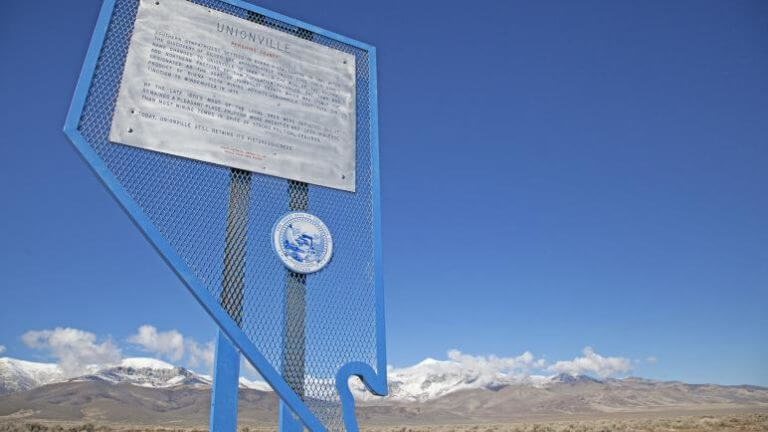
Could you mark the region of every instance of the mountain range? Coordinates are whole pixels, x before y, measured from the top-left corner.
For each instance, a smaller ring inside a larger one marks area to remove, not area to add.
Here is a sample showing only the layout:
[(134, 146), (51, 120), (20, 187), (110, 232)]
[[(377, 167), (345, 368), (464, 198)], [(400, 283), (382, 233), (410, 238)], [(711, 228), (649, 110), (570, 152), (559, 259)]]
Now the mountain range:
[[(389, 370), (390, 395), (386, 399), (370, 395), (356, 378), (349, 383), (358, 401), (358, 417), (362, 423), (372, 424), (496, 422), (658, 412), (709, 412), (724, 410), (768, 411), (768, 388), (747, 385), (727, 386), (650, 380), (641, 378), (599, 379), (583, 375), (523, 376), (483, 373), (450, 361), (427, 359), (412, 367)], [(103, 368), (91, 367), (80, 376), (68, 377), (57, 364), (31, 362), (0, 357), (0, 419), (34, 419), (64, 421), (91, 421), (163, 425), (205, 425), (208, 419), (211, 377), (154, 359), (129, 358), (114, 366)], [(253, 424), (274, 424), (277, 410), (277, 398), (265, 382), (240, 379), (239, 412), (241, 422)]]
[[(0, 359), (0, 395), (8, 394), (32, 389), (54, 383), (71, 383), (89, 381), (103, 382), (110, 384), (127, 384), (149, 388), (168, 388), (178, 386), (186, 386), (198, 388), (206, 388), (211, 385), (212, 377), (205, 375), (201, 375), (182, 367), (175, 366), (160, 360), (149, 358), (125, 358), (117, 365), (103, 368), (95, 366), (88, 367), (86, 373), (75, 377), (69, 377), (56, 363), (40, 363), (4, 357)], [(240, 387), (245, 388), (266, 391), (272, 390), (268, 384), (262, 381), (253, 381), (240, 377)]]

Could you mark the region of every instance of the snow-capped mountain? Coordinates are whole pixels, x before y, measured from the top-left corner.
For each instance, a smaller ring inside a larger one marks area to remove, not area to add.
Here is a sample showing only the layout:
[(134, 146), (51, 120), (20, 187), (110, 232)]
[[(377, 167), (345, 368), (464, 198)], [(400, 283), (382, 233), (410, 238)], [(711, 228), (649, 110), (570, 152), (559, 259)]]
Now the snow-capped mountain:
[(40, 363), (27, 361), (5, 357), (0, 358), (0, 394), (4, 394), (26, 390), (50, 383), (65, 380), (64, 372), (55, 364), (51, 363)]
[[(764, 410), (768, 405), (768, 388), (752, 386), (726, 386), (658, 381), (635, 378), (599, 380), (581, 375), (529, 376), (522, 368), (520, 373), (504, 373), (511, 368), (491, 368), (449, 360), (441, 361), (429, 359), (410, 367), (388, 369), (391, 397), (378, 398), (365, 391), (359, 380), (349, 381), (359, 400), (358, 409), (361, 417), (376, 424), (401, 424), (405, 421), (428, 424), (480, 421), (504, 422), (529, 417), (562, 419), (574, 415), (592, 415), (603, 413), (694, 413), (706, 409), (733, 409)], [(96, 412), (100, 421), (114, 421), (135, 424), (181, 424), (197, 426), (206, 424), (210, 400), (210, 377), (152, 359), (126, 359), (122, 363), (75, 378), (68, 378), (54, 365), (3, 358), (0, 362), (0, 388), (8, 394), (0, 395), (0, 416), (51, 421), (92, 421)], [(278, 410), (278, 397), (263, 382), (241, 379), (240, 404), (240, 419), (250, 424), (264, 424), (275, 420)]]
[(123, 360), (119, 366), (102, 369), (94, 373), (70, 379), (72, 382), (98, 380), (114, 384), (125, 383), (143, 387), (162, 388), (184, 385), (195, 386), (210, 386), (210, 381), (193, 372), (182, 367), (176, 367), (168, 363), (159, 360), (148, 358), (129, 358)]
[[(574, 376), (566, 374), (547, 376), (522, 374), (518, 375), (501, 373), (480, 369), (474, 369), (460, 363), (449, 360), (437, 360), (428, 358), (413, 366), (404, 368), (392, 368), (388, 369), (389, 394), (388, 399), (410, 402), (423, 402), (436, 399), (449, 394), (466, 390), (497, 390), (512, 385), (522, 385), (534, 388), (544, 388), (557, 384), (569, 384), (600, 383), (600, 381), (588, 376), (582, 375)], [(350, 386), (356, 398), (365, 401), (374, 401), (379, 398), (367, 391), (359, 379), (350, 380)]]
[[(273, 390), (265, 381), (261, 381), (250, 380), (240, 376), (239, 381), (239, 386), (242, 388), (246, 388), (254, 390), (265, 391), (265, 392)], [(208, 381), (212, 382), (212, 379)]]
[[(676, 384), (636, 378), (598, 380), (588, 376), (563, 374), (548, 376), (508, 373), (499, 372), (499, 370), (473, 366), (451, 360), (427, 359), (413, 366), (388, 369), (389, 396), (383, 399), (368, 392), (359, 379), (350, 379), (350, 387), (355, 397), (363, 403), (389, 403), (400, 404), (437, 402), (461, 399), (467, 395), (477, 398), (500, 398), (523, 394), (536, 395), (551, 394), (578, 389), (600, 392), (606, 389), (617, 392), (627, 389), (652, 389), (667, 391), (671, 388), (684, 393), (688, 391), (688, 387), (680, 387)], [(134, 386), (154, 389), (187, 388), (206, 390), (212, 384), (212, 377), (151, 358), (129, 358), (114, 366), (100, 369), (96, 368), (90, 373), (76, 377), (68, 377), (56, 364), (38, 363), (8, 358), (0, 358), (0, 394), (10, 394), (32, 389), (55, 383), (69, 383), (73, 385), (93, 383), (100, 385), (130, 384)], [(240, 378), (240, 388), (271, 392), (270, 387), (264, 382)], [(727, 390), (733, 393), (748, 390)]]
[[(0, 361), (0, 394), (27, 390), (51, 383), (68, 381), (72, 382), (99, 381), (111, 384), (125, 383), (143, 387), (165, 388), (183, 385), (195, 387), (206, 387), (212, 384), (212, 376), (204, 375), (153, 358), (125, 358), (116, 367), (94, 368), (88, 374), (69, 378), (56, 364), (31, 362), (4, 357)], [(491, 373), (466, 367), (460, 363), (449, 360), (437, 360), (429, 358), (413, 366), (404, 368), (389, 368), (390, 400), (421, 402), (435, 399), (458, 391), (482, 389), (493, 390), (514, 384), (527, 384), (534, 387), (542, 387), (554, 382), (566, 383), (578, 378), (562, 375), (553, 377)], [(367, 391), (359, 380), (354, 379), (350, 384), (355, 396), (362, 400), (371, 401), (380, 399)], [(240, 387), (263, 391), (272, 391), (267, 383), (240, 378)]]
[[(51, 383), (68, 381), (72, 382), (97, 381), (113, 384), (125, 383), (143, 387), (165, 388), (183, 385), (195, 387), (206, 387), (212, 384), (212, 376), (204, 375), (153, 358), (125, 358), (117, 366), (102, 368), (93, 367), (88, 374), (69, 378), (56, 364), (31, 362), (9, 358), (0, 358), (0, 394), (4, 394), (27, 390)], [(557, 383), (568, 384), (596, 381), (591, 377), (562, 374), (554, 376), (520, 375), (496, 373), (475, 369), (450, 360), (437, 360), (429, 358), (415, 365), (404, 368), (391, 368), (388, 372), (390, 392), (388, 399), (407, 402), (423, 402), (464, 390), (497, 390), (506, 386), (520, 384), (541, 388)], [(357, 398), (364, 401), (374, 401), (380, 398), (368, 392), (359, 380), (350, 380), (351, 389)], [(240, 387), (263, 391), (271, 391), (269, 385), (262, 381), (254, 381), (240, 377)]]
[(556, 383), (573, 385), (578, 384), (585, 384), (592, 383), (599, 384), (603, 382), (597, 379), (584, 375), (576, 375), (576, 376), (565, 373), (561, 373), (559, 374), (548, 378), (547, 384), (554, 384)]
[[(178, 367), (156, 359), (148, 358), (125, 358), (116, 366), (101, 368), (91, 366), (89, 373), (75, 377), (68, 376), (56, 363), (39, 363), (4, 357), (0, 359), (0, 394), (6, 394), (33, 389), (48, 384), (63, 382), (74, 382), (97, 381), (113, 384), (130, 384), (142, 387), (157, 388), (166, 388), (184, 385), (195, 387), (206, 387), (211, 385), (212, 380), (211, 376), (201, 375), (182, 367)], [(268, 392), (270, 388), (264, 381), (254, 381), (244, 378), (240, 378), (240, 387)]]
[(484, 388), (497, 388), (518, 381), (519, 378), (508, 376), (486, 374), (480, 371), (464, 367), (459, 363), (448, 360), (443, 361), (428, 358), (413, 366), (399, 369), (389, 369), (390, 394), (392, 398), (400, 400), (423, 401), (438, 398), (450, 393), (462, 390)]
[[(239, 379), (239, 388), (245, 388), (254, 390), (265, 391), (272, 391), (271, 387), (265, 381), (251, 380), (241, 376)], [(199, 375), (199, 377), (205, 381), (210, 385), (213, 381), (213, 377), (209, 375)]]

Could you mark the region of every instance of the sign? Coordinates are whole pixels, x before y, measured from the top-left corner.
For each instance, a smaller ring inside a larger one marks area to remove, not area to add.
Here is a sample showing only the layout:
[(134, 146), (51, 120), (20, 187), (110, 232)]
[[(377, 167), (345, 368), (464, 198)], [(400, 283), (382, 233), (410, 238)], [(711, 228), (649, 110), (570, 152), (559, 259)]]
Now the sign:
[(284, 432), (308, 429), (314, 432), (359, 430), (348, 378), (356, 375), (373, 394), (387, 394), (381, 246), (376, 51), (373, 46), (264, 9), (242, 0), (104, 0), (63, 129), (78, 152), (219, 328), (214, 369), (210, 430), (236, 432), (240, 357), (241, 353), (279, 396), (279, 428)]
[(332, 237), (326, 225), (318, 218), (311, 214), (303, 212), (291, 212), (278, 221), (273, 230), (273, 243), (276, 252), (284, 265), (294, 272), (304, 274), (317, 272), (327, 265), (331, 258), (333, 250), (333, 244)]
[(109, 137), (110, 141), (246, 170), (349, 191), (355, 191), (356, 88), (354, 56), (292, 35), (184, 0), (140, 0)]

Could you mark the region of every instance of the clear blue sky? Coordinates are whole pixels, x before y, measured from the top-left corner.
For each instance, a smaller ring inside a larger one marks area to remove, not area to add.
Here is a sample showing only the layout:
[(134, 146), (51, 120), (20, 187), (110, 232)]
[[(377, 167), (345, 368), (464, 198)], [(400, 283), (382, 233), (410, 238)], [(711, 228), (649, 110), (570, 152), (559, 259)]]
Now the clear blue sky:
[[(387, 293), (389, 362), (402, 367), (429, 356), (442, 358), (451, 347), (473, 354), (517, 355), (527, 349), (550, 360), (574, 358), (587, 345), (599, 353), (637, 359), (655, 356), (659, 362), (638, 361), (634, 375), (699, 382), (768, 384), (768, 1), (580, 1), (392, 2), (264, 0), (259, 5), (376, 45), (379, 51), (385, 279)], [(74, 151), (61, 130), (100, 4), (98, 0), (5, 1), (0, 17), (0, 198), (0, 341), (9, 356), (32, 359), (39, 357), (19, 340), (26, 330), (71, 326), (122, 342), (142, 324), (180, 331), (203, 342), (215, 337), (213, 325)], [(449, 246), (429, 255), (421, 246), (441, 236)]]

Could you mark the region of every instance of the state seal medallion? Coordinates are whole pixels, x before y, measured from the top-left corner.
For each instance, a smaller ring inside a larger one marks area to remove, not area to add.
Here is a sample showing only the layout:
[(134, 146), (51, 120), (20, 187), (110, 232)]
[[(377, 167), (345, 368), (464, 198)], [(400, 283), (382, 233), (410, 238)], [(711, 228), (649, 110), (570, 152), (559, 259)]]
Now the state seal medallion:
[(293, 272), (305, 274), (316, 272), (325, 267), (331, 259), (333, 248), (333, 242), (329, 229), (317, 216), (304, 212), (291, 212), (282, 217), (275, 225), (273, 229), (273, 246), (278, 256), (284, 265)]

